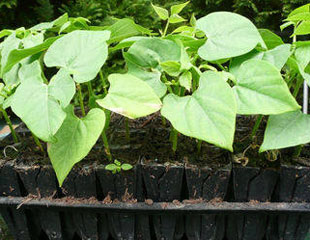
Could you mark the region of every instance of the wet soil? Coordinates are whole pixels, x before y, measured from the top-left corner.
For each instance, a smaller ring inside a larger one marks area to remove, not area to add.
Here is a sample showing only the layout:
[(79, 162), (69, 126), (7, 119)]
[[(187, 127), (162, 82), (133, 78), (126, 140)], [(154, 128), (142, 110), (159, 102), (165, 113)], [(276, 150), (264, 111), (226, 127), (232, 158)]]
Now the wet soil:
[[(178, 134), (178, 147), (175, 154), (172, 150), (172, 145), (169, 139), (170, 133), (170, 126), (169, 121), (164, 125), (161, 118), (158, 113), (149, 116), (138, 120), (128, 120), (129, 132), (130, 139), (126, 138), (125, 118), (112, 112), (110, 125), (107, 131), (107, 135), (109, 142), (110, 148), (113, 158), (133, 165), (142, 160), (145, 162), (152, 162), (162, 164), (166, 163), (175, 164), (181, 164), (208, 165), (214, 167), (221, 167), (227, 165), (230, 161), (228, 157), (229, 152), (203, 142), (201, 148), (200, 154), (197, 153), (197, 148), (198, 140)], [(0, 159), (7, 160), (17, 160), (18, 163), (22, 163), (26, 165), (49, 165), (50, 162), (46, 153), (42, 153), (39, 148), (35, 145), (33, 138), (23, 123), (17, 130), (19, 136), (21, 140), (19, 144), (13, 144), (11, 138), (9, 137), (0, 143)], [(87, 157), (75, 167), (79, 168), (84, 165), (101, 164), (107, 164), (109, 162), (106, 156), (102, 140), (100, 138)], [(45, 149), (46, 151), (46, 144), (41, 142)]]

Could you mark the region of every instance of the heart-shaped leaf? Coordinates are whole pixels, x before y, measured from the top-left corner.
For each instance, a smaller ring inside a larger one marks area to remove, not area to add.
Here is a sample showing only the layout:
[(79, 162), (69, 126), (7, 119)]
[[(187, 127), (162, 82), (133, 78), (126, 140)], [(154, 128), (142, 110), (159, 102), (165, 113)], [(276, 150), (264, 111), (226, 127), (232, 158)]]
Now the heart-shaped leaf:
[(300, 107), (290, 92), (288, 87), (282, 77), (279, 70), (266, 61), (252, 59), (254, 60), (245, 61), (241, 66), (236, 77), (238, 83), (233, 88), (237, 98), (238, 108), (238, 113), (247, 115), (250, 114), (261, 114), (266, 115), (275, 114), (279, 114), (300, 109)]
[(304, 114), (300, 111), (294, 111), (278, 115), (270, 116), (268, 120), (267, 127), (265, 132), (263, 144), (260, 148), (260, 153), (268, 150), (279, 149), (295, 146), (302, 144), (310, 143), (310, 131), (307, 130), (310, 129), (310, 115)]
[(14, 94), (13, 100), (11, 106), (13, 111), (27, 126), (35, 135), (44, 141), (55, 141), (54, 136), (64, 121), (66, 115), (59, 103), (59, 102), (64, 106), (69, 103), (73, 96), (72, 91), (72, 85), (68, 87), (70, 81), (74, 84), (70, 76), (61, 70), (51, 82), (49, 85), (46, 85), (38, 71), (40, 67), (38, 60), (30, 65), (23, 66), (22, 69), (28, 67), (34, 71), (32, 76), (25, 74), (30, 71), (21, 70), (22, 74), (19, 75), (26, 78), (21, 78), (21, 83)]
[(260, 43), (264, 46), (264, 43), (257, 29), (251, 21), (244, 17), (240, 15), (234, 13), (226, 12), (215, 12), (197, 20), (197, 28), (203, 31), (206, 35), (208, 39), (205, 45), (200, 48), (198, 52), (199, 56), (205, 60), (209, 61), (213, 61), (228, 58), (239, 56), (249, 52), (253, 49)]
[(150, 86), (142, 80), (132, 75), (128, 74), (113, 74), (109, 76), (110, 88), (108, 93), (106, 97), (97, 101), (98, 104), (104, 108), (109, 109), (109, 110), (120, 114), (129, 118), (133, 119), (141, 117), (146, 116), (157, 111), (161, 108), (161, 101)]
[(232, 146), (235, 128), (236, 108), (236, 101), (232, 89), (222, 78), (218, 73), (209, 71), (202, 74), (200, 80), (200, 84), (198, 90), (194, 92), (192, 96), (179, 97), (173, 94), (167, 95), (164, 99), (163, 106), (161, 110), (161, 114), (170, 121), (176, 130), (185, 135), (209, 142), (218, 146), (232, 151)]
[(47, 67), (61, 67), (67, 70), (71, 74), (73, 74), (73, 77), (76, 82), (81, 83), (89, 81), (95, 78), (98, 73), (105, 62), (107, 58), (108, 54), (108, 46), (106, 42), (110, 36), (110, 31), (90, 31), (78, 30), (72, 32), (57, 40), (53, 43), (47, 51), (44, 58), (44, 62)]
[(48, 154), (56, 173), (60, 186), (61, 186), (64, 180), (74, 165), (79, 162), (85, 157), (86, 157), (91, 149), (95, 144), (101, 133), (104, 127), (105, 123), (105, 116), (104, 111), (97, 108), (91, 109), (87, 115), (87, 116), (81, 119), (75, 116), (74, 113), (73, 106), (69, 105), (66, 110), (67, 116), (63, 123), (63, 124), (54, 137), (58, 140), (56, 142), (48, 144)]

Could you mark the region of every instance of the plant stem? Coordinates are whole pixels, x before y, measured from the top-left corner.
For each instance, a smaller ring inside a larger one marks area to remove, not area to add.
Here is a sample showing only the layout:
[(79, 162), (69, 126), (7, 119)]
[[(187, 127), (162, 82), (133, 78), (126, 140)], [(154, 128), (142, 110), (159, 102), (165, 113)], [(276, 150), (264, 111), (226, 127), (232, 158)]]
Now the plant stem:
[(37, 136), (35, 136), (31, 131), (31, 133), (36, 144), (39, 148), (41, 152), (45, 152), (44, 151), (43, 147), (40, 141)]
[(226, 70), (221, 63), (217, 62), (215, 63), (222, 69), (220, 70), (226, 71)]
[(105, 126), (102, 132), (102, 134), (101, 134), (104, 145), (105, 151), (110, 162), (111, 160), (112, 162), (112, 156), (109, 145), (108, 140), (106, 134), (106, 129), (109, 127), (111, 115), (110, 117), (110, 111), (108, 110), (104, 110), (106, 117), (106, 121)]
[(103, 144), (104, 142), (105, 151), (110, 162), (111, 160), (112, 162), (112, 157), (109, 146), (108, 140), (106, 135), (105, 130), (103, 130), (101, 136), (102, 136)]
[(171, 131), (170, 135), (170, 139), (172, 143), (172, 149), (174, 153), (175, 153), (177, 149), (178, 133), (176, 129), (174, 128), (172, 128)]
[(165, 27), (164, 32), (163, 31), (162, 37), (165, 37), (169, 26), (169, 20), (168, 20)]
[(294, 150), (293, 157), (299, 157), (303, 147), (303, 145), (299, 145), (295, 147)]
[(166, 125), (166, 117), (165, 119), (162, 115), (161, 119), (162, 117), (162, 123), (165, 128)]
[(192, 82), (192, 86), (193, 92), (197, 90), (196, 89), (198, 88), (198, 82), (196, 78), (193, 78)]
[(256, 121), (251, 134), (251, 138), (252, 138), (256, 135), (257, 131), (258, 130), (260, 125), (263, 118), (263, 115), (259, 115)]
[(92, 87), (91, 82), (87, 82), (87, 85), (89, 94), (89, 98), (93, 95), (93, 91)]
[(105, 78), (104, 78), (102, 70), (100, 70), (99, 73), (100, 78), (102, 82), (105, 95), (107, 95), (108, 92), (107, 89), (108, 84)]
[(125, 133), (126, 139), (129, 143), (130, 141), (130, 135), (129, 126), (129, 122), (128, 118), (125, 118)]
[(7, 111), (6, 113), (5, 109), (1, 108), (1, 111), (3, 115), (5, 120), (9, 127), (12, 135), (13, 141), (16, 143), (18, 143), (18, 138), (13, 126), (13, 125), (8, 115), (7, 116)]
[(82, 112), (83, 118), (86, 114), (85, 115), (85, 110), (84, 106), (82, 93), (81, 88), (82, 87), (78, 84), (77, 86), (78, 90), (78, 94), (79, 98), (80, 106)]
[(198, 140), (197, 147), (197, 154), (200, 154), (201, 150), (202, 142), (202, 140)]

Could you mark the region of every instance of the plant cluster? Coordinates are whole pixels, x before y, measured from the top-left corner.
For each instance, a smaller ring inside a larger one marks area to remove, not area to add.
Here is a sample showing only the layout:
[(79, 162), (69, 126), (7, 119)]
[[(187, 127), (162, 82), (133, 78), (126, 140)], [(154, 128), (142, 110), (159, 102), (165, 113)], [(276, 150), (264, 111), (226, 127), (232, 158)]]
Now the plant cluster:
[[(300, 145), (310, 142), (310, 134), (305, 131), (310, 125), (310, 117), (300, 111), (301, 107), (296, 100), (304, 80), (310, 83), (309, 61), (310, 41), (297, 41), (297, 36), (310, 33), (310, 15), (309, 4), (297, 9), (290, 14), (282, 27), (294, 26), (293, 44), (285, 44), (280, 37), (265, 29), (257, 29), (249, 19), (235, 13), (227, 12), (214, 12), (197, 20), (194, 16), (188, 21), (179, 14), (187, 6), (188, 2), (172, 6), (169, 10), (153, 5), (155, 12), (166, 24), (160, 35), (142, 27), (127, 19), (121, 19), (112, 25), (105, 27), (90, 26), (88, 20), (82, 17), (70, 18), (65, 14), (51, 22), (44, 22), (28, 29), (2, 30), (0, 36), (3, 40), (0, 45), (1, 61), (0, 75), (2, 79), (0, 94), (0, 110), (11, 129), (14, 142), (19, 141), (7, 113), (9, 109), (21, 119), (30, 130), (37, 145), (43, 150), (42, 141), (47, 143), (47, 151), (52, 164), (61, 185), (73, 166), (86, 157), (101, 135), (108, 158), (112, 160), (106, 135), (111, 111), (130, 119), (137, 119), (160, 111), (162, 117), (170, 122), (172, 126), (170, 138), (174, 152), (177, 148), (177, 140), (180, 133), (197, 140), (198, 152), (202, 141), (210, 143), (233, 152), (233, 145), (236, 119), (237, 115), (259, 115), (253, 131), (254, 136), (263, 116), (270, 116), (268, 122), (260, 152)], [(125, 73), (113, 73), (107, 76), (102, 70), (110, 54), (121, 50), (126, 64)], [(116, 161), (107, 168), (114, 172), (129, 170), (129, 166)], [(96, 78), (100, 79), (102, 86), (100, 93), (95, 93), (91, 82)], [(87, 105), (81, 90), (83, 86), (88, 88), (88, 98)]]

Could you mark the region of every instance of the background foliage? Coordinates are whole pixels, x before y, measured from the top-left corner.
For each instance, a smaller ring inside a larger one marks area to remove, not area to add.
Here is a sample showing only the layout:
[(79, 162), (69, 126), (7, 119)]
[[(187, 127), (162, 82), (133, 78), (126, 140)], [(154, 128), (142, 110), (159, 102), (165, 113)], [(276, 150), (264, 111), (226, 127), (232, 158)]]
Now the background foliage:
[[(85, 17), (92, 21), (92, 24), (99, 25), (105, 25), (112, 21), (112, 16), (118, 18), (129, 17), (134, 18), (136, 22), (146, 27), (153, 28), (158, 28), (161, 23), (154, 13), (151, 7), (151, 2), (165, 7), (185, 1), (165, 0), (68, 0), (1, 0), (0, 5), (0, 24), (1, 28), (14, 28), (22, 26), (28, 27), (43, 21), (49, 21), (55, 18), (64, 12), (68, 12), (70, 16), (75, 17), (80, 16)], [(253, 20), (258, 27), (267, 27), (277, 31), (282, 20), (291, 10), (308, 2), (307, 0), (213, 0), (193, 0), (186, 9), (185, 14), (190, 15), (193, 13), (199, 17), (205, 15), (210, 12), (222, 10), (233, 11), (248, 17)]]

